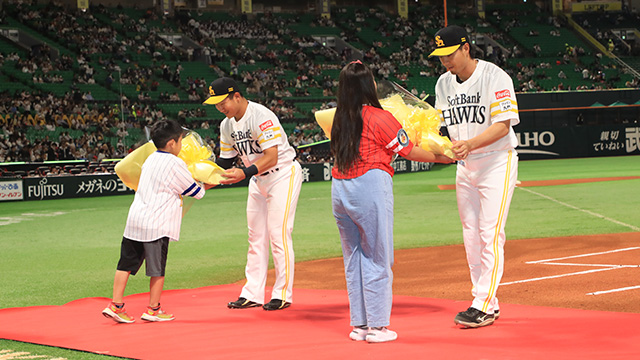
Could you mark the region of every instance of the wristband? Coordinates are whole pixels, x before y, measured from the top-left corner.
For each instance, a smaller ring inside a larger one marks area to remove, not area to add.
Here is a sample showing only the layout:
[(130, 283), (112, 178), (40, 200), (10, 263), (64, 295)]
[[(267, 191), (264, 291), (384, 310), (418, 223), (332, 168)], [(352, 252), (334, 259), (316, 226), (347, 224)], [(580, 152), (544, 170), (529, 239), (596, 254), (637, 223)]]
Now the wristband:
[(258, 169), (255, 164), (253, 164), (247, 168), (244, 168), (243, 171), (245, 175), (246, 178), (248, 178), (258, 173)]

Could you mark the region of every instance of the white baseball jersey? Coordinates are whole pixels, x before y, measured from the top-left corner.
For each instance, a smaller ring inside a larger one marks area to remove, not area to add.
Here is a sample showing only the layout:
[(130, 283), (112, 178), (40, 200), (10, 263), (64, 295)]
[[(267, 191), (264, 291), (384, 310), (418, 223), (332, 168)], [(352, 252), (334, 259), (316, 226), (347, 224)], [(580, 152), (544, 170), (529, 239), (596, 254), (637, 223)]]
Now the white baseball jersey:
[(205, 190), (195, 182), (184, 161), (173, 154), (161, 151), (156, 151), (149, 156), (143, 164), (139, 184), (132, 204), (129, 211), (124, 233), (124, 237), (141, 242), (150, 242), (166, 236), (173, 241), (178, 241), (179, 237), (182, 217), (182, 197), (186, 195), (199, 199), (204, 196)]
[[(295, 261), (293, 248), (292, 235), (295, 213), (302, 182), (302, 170), (300, 164), (295, 160), (296, 152), (288, 143), (288, 138), (275, 114), (263, 105), (249, 101), (245, 114), (238, 122), (235, 118), (225, 118), (220, 125), (220, 157), (229, 159), (239, 156), (247, 168), (263, 156), (263, 150), (275, 146), (278, 150), (278, 160), (276, 165), (270, 169), (261, 169), (262, 173), (252, 177), (249, 184), (247, 207), (248, 238), (249, 246), (245, 271), (246, 281), (240, 296), (257, 303), (264, 303), (274, 299), (292, 302), (292, 293)], [(265, 299), (265, 290), (269, 260), (269, 245), (273, 258), (276, 279), (269, 299)]]
[[(480, 134), (494, 123), (501, 121), (510, 121), (512, 127), (519, 123), (518, 107), (512, 80), (507, 73), (494, 64), (478, 59), (477, 67), (471, 77), (462, 83), (458, 82), (455, 75), (448, 72), (440, 76), (436, 85), (436, 106), (442, 122), (446, 127), (452, 140), (468, 140)], [(514, 131), (511, 127), (508, 135), (485, 147), (473, 150), (471, 154), (483, 153), (492, 151), (512, 149), (518, 145)]]
[(481, 60), (477, 60), (477, 66), (470, 78), (460, 84), (456, 76), (448, 72), (441, 76), (436, 85), (436, 107), (444, 124), (453, 140), (467, 140), (478, 136), (493, 124), (500, 121), (510, 121), (509, 133), (488, 145), (471, 151), (468, 157), (458, 163), (456, 175), (456, 194), (459, 213), (462, 225), (464, 242), (472, 283), (472, 295), (474, 299), (471, 306), (487, 314), (493, 314), (499, 307), (496, 293), (503, 274), (504, 260), (505, 226), (517, 177), (518, 158), (514, 148), (518, 145), (512, 126), (519, 123), (518, 109), (512, 81), (508, 74), (494, 64)]
[(259, 158), (263, 156), (263, 150), (278, 145), (278, 166), (291, 163), (294, 159), (296, 155), (295, 150), (289, 145), (287, 136), (283, 129), (276, 115), (270, 110), (264, 106), (248, 100), (248, 105), (245, 113), (242, 118), (238, 121), (234, 118), (226, 118), (221, 122), (220, 129), (220, 158), (233, 158), (239, 155), (247, 168)]

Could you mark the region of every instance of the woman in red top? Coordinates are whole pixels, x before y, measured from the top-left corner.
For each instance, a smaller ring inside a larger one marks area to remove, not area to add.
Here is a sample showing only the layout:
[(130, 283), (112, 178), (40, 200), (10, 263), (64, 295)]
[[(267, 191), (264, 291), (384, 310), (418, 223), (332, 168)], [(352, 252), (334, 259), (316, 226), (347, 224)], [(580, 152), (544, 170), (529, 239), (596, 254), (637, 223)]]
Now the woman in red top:
[(334, 158), (332, 189), (332, 205), (341, 239), (350, 307), (350, 319), (353, 329), (349, 336), (353, 340), (376, 342), (394, 341), (398, 334), (388, 329), (392, 304), (393, 226), (393, 200), (392, 177), (394, 172), (390, 164), (395, 153), (413, 161), (449, 163), (453, 161), (445, 156), (433, 154), (415, 146), (409, 139), (406, 132), (392, 114), (382, 109), (376, 94), (376, 84), (369, 68), (358, 61), (347, 64), (340, 74), (337, 107), (331, 133), (331, 147)]

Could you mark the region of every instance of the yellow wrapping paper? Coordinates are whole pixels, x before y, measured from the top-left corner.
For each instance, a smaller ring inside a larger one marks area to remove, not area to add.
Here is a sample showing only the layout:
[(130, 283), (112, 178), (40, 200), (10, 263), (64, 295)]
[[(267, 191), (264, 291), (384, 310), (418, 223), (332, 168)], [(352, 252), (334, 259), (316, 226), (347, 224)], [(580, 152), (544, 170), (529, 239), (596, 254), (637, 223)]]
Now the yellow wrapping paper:
[(148, 142), (141, 146), (126, 156), (126, 157), (116, 164), (115, 171), (118, 176), (126, 186), (137, 192), (137, 189), (141, 173), (141, 169), (142, 165), (149, 155), (158, 150), (152, 142)]
[(317, 122), (324, 132), (326, 137), (329, 139), (331, 138), (331, 131), (332, 125), (336, 110), (336, 108), (331, 108), (329, 109), (319, 110), (315, 112), (314, 116), (315, 116)]
[(450, 158), (455, 158), (452, 149), (451, 151), (452, 143), (448, 138), (441, 136), (439, 131), (440, 125), (440, 119), (436, 110), (432, 106), (425, 102), (420, 101), (413, 105), (407, 105), (400, 94), (395, 94), (380, 101), (383, 108), (393, 114), (396, 119), (400, 122), (414, 144), (426, 150), (438, 154), (444, 155)]
[(200, 160), (187, 166), (189, 170), (195, 179), (204, 183), (209, 184), (218, 184), (224, 179), (221, 175), (225, 173), (224, 169), (223, 169), (213, 162), (209, 160)]
[(198, 134), (194, 132), (190, 132), (182, 139), (182, 148), (178, 156), (180, 158), (185, 161), (186, 164), (189, 165), (201, 160), (209, 159), (213, 154), (211, 148), (206, 144), (204, 142)]
[[(185, 161), (190, 172), (195, 180), (208, 184), (218, 185), (225, 171), (212, 161), (214, 157), (212, 150), (201, 138), (196, 132), (189, 132), (183, 139), (182, 148), (178, 156)], [(126, 186), (137, 191), (142, 165), (149, 155), (158, 150), (152, 142), (148, 142), (129, 154), (115, 166), (116, 173)]]
[[(454, 158), (454, 155), (451, 149), (452, 143), (448, 138), (441, 136), (439, 131), (440, 125), (440, 120), (437, 111), (427, 103), (419, 100), (415, 101), (415, 105), (408, 105), (399, 93), (397, 93), (379, 101), (383, 108), (393, 114), (395, 118), (399, 121), (407, 133), (411, 141), (416, 145), (428, 151)], [(323, 130), (326, 136), (330, 139), (332, 124), (336, 109), (332, 108), (315, 112), (315, 117), (317, 122)]]

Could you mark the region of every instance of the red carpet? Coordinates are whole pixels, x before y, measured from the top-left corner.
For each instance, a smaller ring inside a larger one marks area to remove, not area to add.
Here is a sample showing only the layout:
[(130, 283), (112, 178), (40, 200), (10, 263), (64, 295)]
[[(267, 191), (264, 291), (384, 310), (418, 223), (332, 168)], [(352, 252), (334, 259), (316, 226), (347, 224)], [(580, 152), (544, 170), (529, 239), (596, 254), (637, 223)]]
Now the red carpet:
[(640, 355), (640, 335), (636, 324), (640, 323), (640, 314), (602, 312), (502, 304), (501, 317), (494, 325), (485, 328), (464, 330), (453, 326), (453, 316), (469, 304), (447, 300), (400, 296), (395, 296), (391, 328), (399, 333), (398, 341), (382, 344), (369, 344), (349, 340), (348, 300), (345, 291), (308, 290), (296, 289), (294, 303), (290, 308), (282, 311), (267, 312), (260, 309), (228, 310), (225, 303), (236, 298), (240, 290), (238, 284), (193, 289), (165, 291), (162, 304), (177, 316), (177, 320), (165, 323), (146, 323), (138, 319), (147, 304), (148, 294), (139, 294), (126, 297), (128, 312), (138, 318), (134, 324), (117, 324), (101, 315), (101, 310), (109, 303), (107, 298), (90, 298), (77, 300), (62, 306), (48, 306), (0, 309), (0, 338), (8, 339), (139, 359), (246, 359), (258, 357), (262, 359), (337, 359), (356, 358), (379, 359), (515, 359), (522, 360), (545, 359), (638, 359)]

